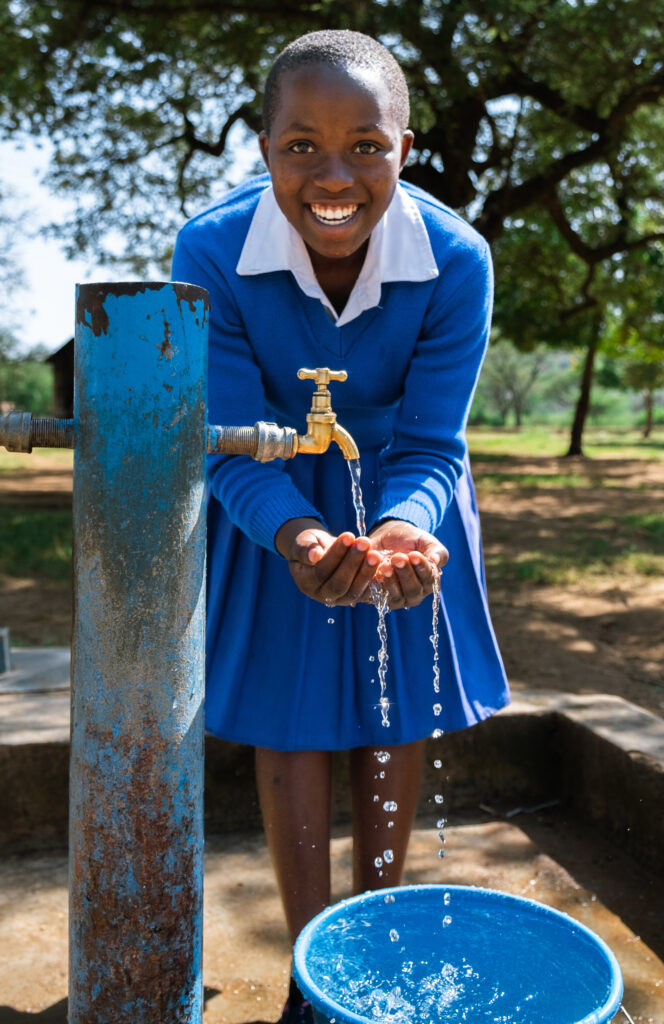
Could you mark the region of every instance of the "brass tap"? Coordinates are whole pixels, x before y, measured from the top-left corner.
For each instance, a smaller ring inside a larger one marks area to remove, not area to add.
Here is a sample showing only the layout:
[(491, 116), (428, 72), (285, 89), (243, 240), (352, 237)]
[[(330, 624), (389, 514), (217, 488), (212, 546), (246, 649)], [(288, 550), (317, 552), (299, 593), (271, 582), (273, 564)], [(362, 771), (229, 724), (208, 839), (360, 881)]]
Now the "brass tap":
[(308, 431), (306, 435), (298, 435), (297, 452), (317, 454), (325, 452), (332, 442), (336, 442), (347, 460), (359, 459), (359, 451), (352, 437), (347, 430), (337, 423), (337, 417), (331, 406), (331, 395), (327, 386), (330, 381), (345, 381), (348, 373), (344, 370), (336, 371), (325, 367), (313, 369), (302, 368), (298, 371), (297, 378), (315, 380), (317, 388), (312, 397), (311, 411), (307, 416)]
[[(207, 453), (246, 454), (258, 461), (265, 462), (278, 458), (289, 459), (300, 453), (316, 454), (325, 452), (334, 441), (338, 446), (346, 460), (359, 459), (359, 450), (350, 433), (339, 424), (331, 405), (331, 395), (327, 386), (330, 381), (344, 381), (348, 378), (345, 370), (335, 371), (325, 367), (312, 370), (303, 368), (298, 371), (298, 378), (315, 380), (317, 386), (312, 398), (311, 410), (307, 416), (308, 429), (306, 435), (299, 435), (293, 428), (260, 421), (251, 426), (206, 426), (206, 449)], [(30, 452), (33, 446), (73, 448), (75, 443), (74, 420), (33, 418), (30, 413), (13, 412), (0, 418), (0, 443), (10, 451)]]

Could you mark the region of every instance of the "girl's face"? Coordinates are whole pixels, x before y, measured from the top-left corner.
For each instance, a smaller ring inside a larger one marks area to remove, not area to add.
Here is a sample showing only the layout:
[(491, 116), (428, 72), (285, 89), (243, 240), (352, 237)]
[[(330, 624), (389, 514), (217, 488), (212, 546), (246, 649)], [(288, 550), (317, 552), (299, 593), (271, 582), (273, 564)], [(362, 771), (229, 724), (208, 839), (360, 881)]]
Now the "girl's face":
[(323, 257), (342, 259), (357, 251), (366, 241), (389, 205), (400, 173), (412, 145), (413, 133), (401, 131), (392, 112), (388, 90), (379, 77), (370, 72), (347, 72), (324, 65), (312, 65), (283, 73), (279, 85), (279, 102), (269, 136), (264, 131), (260, 136), (261, 151), (271, 175), (276, 201), (287, 219), (299, 233), (310, 250)]

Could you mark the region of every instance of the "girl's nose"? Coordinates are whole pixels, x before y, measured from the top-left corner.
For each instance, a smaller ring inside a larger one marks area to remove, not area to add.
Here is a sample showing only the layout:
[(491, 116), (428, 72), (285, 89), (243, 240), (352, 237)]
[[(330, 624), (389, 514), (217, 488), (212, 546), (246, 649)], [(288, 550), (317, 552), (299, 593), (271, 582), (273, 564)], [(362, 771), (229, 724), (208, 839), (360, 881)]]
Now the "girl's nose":
[(315, 184), (320, 187), (330, 192), (339, 192), (353, 185), (354, 179), (352, 170), (342, 156), (331, 154), (322, 158), (316, 167), (315, 176)]

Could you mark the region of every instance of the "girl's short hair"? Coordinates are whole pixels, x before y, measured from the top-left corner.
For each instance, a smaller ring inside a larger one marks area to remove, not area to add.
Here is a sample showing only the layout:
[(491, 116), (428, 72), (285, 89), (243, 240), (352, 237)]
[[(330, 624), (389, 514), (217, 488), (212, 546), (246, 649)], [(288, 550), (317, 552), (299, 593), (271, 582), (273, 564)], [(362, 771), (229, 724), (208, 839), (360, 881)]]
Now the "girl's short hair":
[(284, 72), (305, 66), (320, 64), (345, 70), (360, 69), (375, 72), (387, 85), (392, 101), (393, 112), (401, 131), (405, 131), (408, 126), (410, 110), (408, 88), (403, 71), (394, 57), (380, 42), (365, 34), (348, 30), (322, 30), (300, 36), (284, 48), (274, 61), (265, 83), (262, 114), (265, 131), (270, 133), (279, 102), (279, 86), (281, 77)]

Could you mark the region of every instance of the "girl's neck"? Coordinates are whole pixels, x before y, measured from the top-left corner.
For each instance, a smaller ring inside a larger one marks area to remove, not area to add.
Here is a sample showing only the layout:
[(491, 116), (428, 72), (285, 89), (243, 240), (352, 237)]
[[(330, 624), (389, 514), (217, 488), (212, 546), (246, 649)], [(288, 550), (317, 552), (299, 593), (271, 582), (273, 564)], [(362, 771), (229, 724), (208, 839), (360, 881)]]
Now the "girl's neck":
[(345, 306), (362, 269), (368, 248), (369, 239), (360, 248), (346, 257), (340, 258), (330, 258), (321, 255), (307, 246), (316, 278), (338, 314), (340, 314)]

